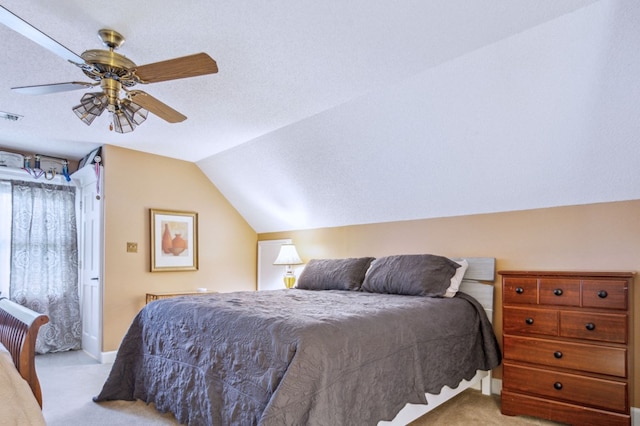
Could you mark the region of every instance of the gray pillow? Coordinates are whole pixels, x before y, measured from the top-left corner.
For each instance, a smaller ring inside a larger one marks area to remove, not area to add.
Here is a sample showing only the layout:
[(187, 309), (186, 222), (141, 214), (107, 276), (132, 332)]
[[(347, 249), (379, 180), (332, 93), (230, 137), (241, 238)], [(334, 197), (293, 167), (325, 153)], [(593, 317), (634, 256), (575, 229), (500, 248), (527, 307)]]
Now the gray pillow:
[(444, 296), (449, 286), (459, 264), (445, 257), (427, 254), (421, 255), (401, 255), (378, 258), (372, 262), (362, 285), (362, 290), (368, 292), (407, 295), (437, 297)]
[(370, 257), (363, 257), (361, 258), (333, 259), (312, 259), (308, 262), (300, 276), (296, 287), (299, 289), (316, 290), (358, 290), (361, 285), (368, 267), (374, 258)]

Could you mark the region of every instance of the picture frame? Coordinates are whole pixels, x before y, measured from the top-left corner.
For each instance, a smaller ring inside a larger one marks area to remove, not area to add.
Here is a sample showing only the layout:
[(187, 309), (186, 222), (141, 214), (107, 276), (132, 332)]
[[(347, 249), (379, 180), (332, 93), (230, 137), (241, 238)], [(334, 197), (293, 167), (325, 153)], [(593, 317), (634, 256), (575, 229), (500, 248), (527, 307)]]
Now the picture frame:
[(150, 209), (151, 265), (151, 272), (174, 271), (193, 271), (198, 270), (198, 213), (189, 211), (180, 211), (157, 209)]

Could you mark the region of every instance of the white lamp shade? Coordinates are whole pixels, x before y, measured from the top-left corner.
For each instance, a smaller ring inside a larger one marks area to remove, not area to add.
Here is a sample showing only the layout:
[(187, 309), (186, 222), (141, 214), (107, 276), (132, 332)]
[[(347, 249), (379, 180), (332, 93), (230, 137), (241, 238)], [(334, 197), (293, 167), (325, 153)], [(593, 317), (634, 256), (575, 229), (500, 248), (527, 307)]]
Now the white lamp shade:
[(277, 257), (273, 264), (276, 265), (297, 265), (303, 263), (298, 254), (296, 250), (295, 245), (291, 244), (283, 244)]

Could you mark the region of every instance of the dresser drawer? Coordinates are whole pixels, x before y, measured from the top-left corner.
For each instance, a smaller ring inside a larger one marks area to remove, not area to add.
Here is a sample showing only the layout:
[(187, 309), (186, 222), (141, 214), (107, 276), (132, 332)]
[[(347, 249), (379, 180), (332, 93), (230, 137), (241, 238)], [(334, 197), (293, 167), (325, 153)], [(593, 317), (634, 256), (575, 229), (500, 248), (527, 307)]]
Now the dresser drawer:
[(626, 310), (628, 305), (628, 286), (627, 281), (597, 280), (584, 280), (582, 284), (582, 306), (589, 308), (601, 308)]
[(504, 362), (503, 382), (508, 383), (508, 390), (528, 393), (550, 398), (624, 413), (628, 412), (627, 389), (626, 383), (578, 375), (516, 365)]
[(503, 390), (501, 393), (501, 408), (502, 414), (511, 416), (516, 415), (525, 415), (547, 419), (566, 424), (585, 426), (631, 426), (631, 421), (629, 413), (620, 413), (593, 408), (578, 404), (574, 404)]
[(580, 279), (571, 279), (541, 278), (539, 285), (539, 303), (544, 304), (566, 306), (580, 306)]
[(537, 304), (537, 279), (525, 278), (505, 278), (503, 281), (503, 302), (507, 304)]
[(560, 335), (564, 337), (568, 337), (609, 342), (622, 343), (627, 343), (627, 316), (623, 314), (604, 314), (585, 312), (576, 312), (560, 311)]
[(558, 311), (523, 307), (504, 307), (503, 316), (503, 332), (506, 334), (536, 334), (557, 336), (559, 332), (558, 321)]
[(621, 348), (568, 342), (515, 336), (505, 336), (503, 340), (503, 347), (505, 360), (510, 360), (555, 367), (609, 375), (625, 378), (627, 374), (627, 348)]

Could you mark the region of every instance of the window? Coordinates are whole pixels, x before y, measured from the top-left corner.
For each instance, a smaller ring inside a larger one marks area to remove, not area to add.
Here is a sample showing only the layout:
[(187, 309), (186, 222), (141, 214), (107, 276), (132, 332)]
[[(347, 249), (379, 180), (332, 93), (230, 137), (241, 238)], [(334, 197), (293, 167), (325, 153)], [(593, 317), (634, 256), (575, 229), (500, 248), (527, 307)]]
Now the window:
[(13, 181), (0, 181), (0, 292), (12, 300), (37, 312), (48, 315), (50, 321), (43, 326), (36, 340), (36, 353), (43, 353), (77, 349), (81, 348), (81, 322), (78, 289), (78, 266), (77, 231), (75, 201), (76, 189), (74, 185), (48, 183), (17, 179)]

